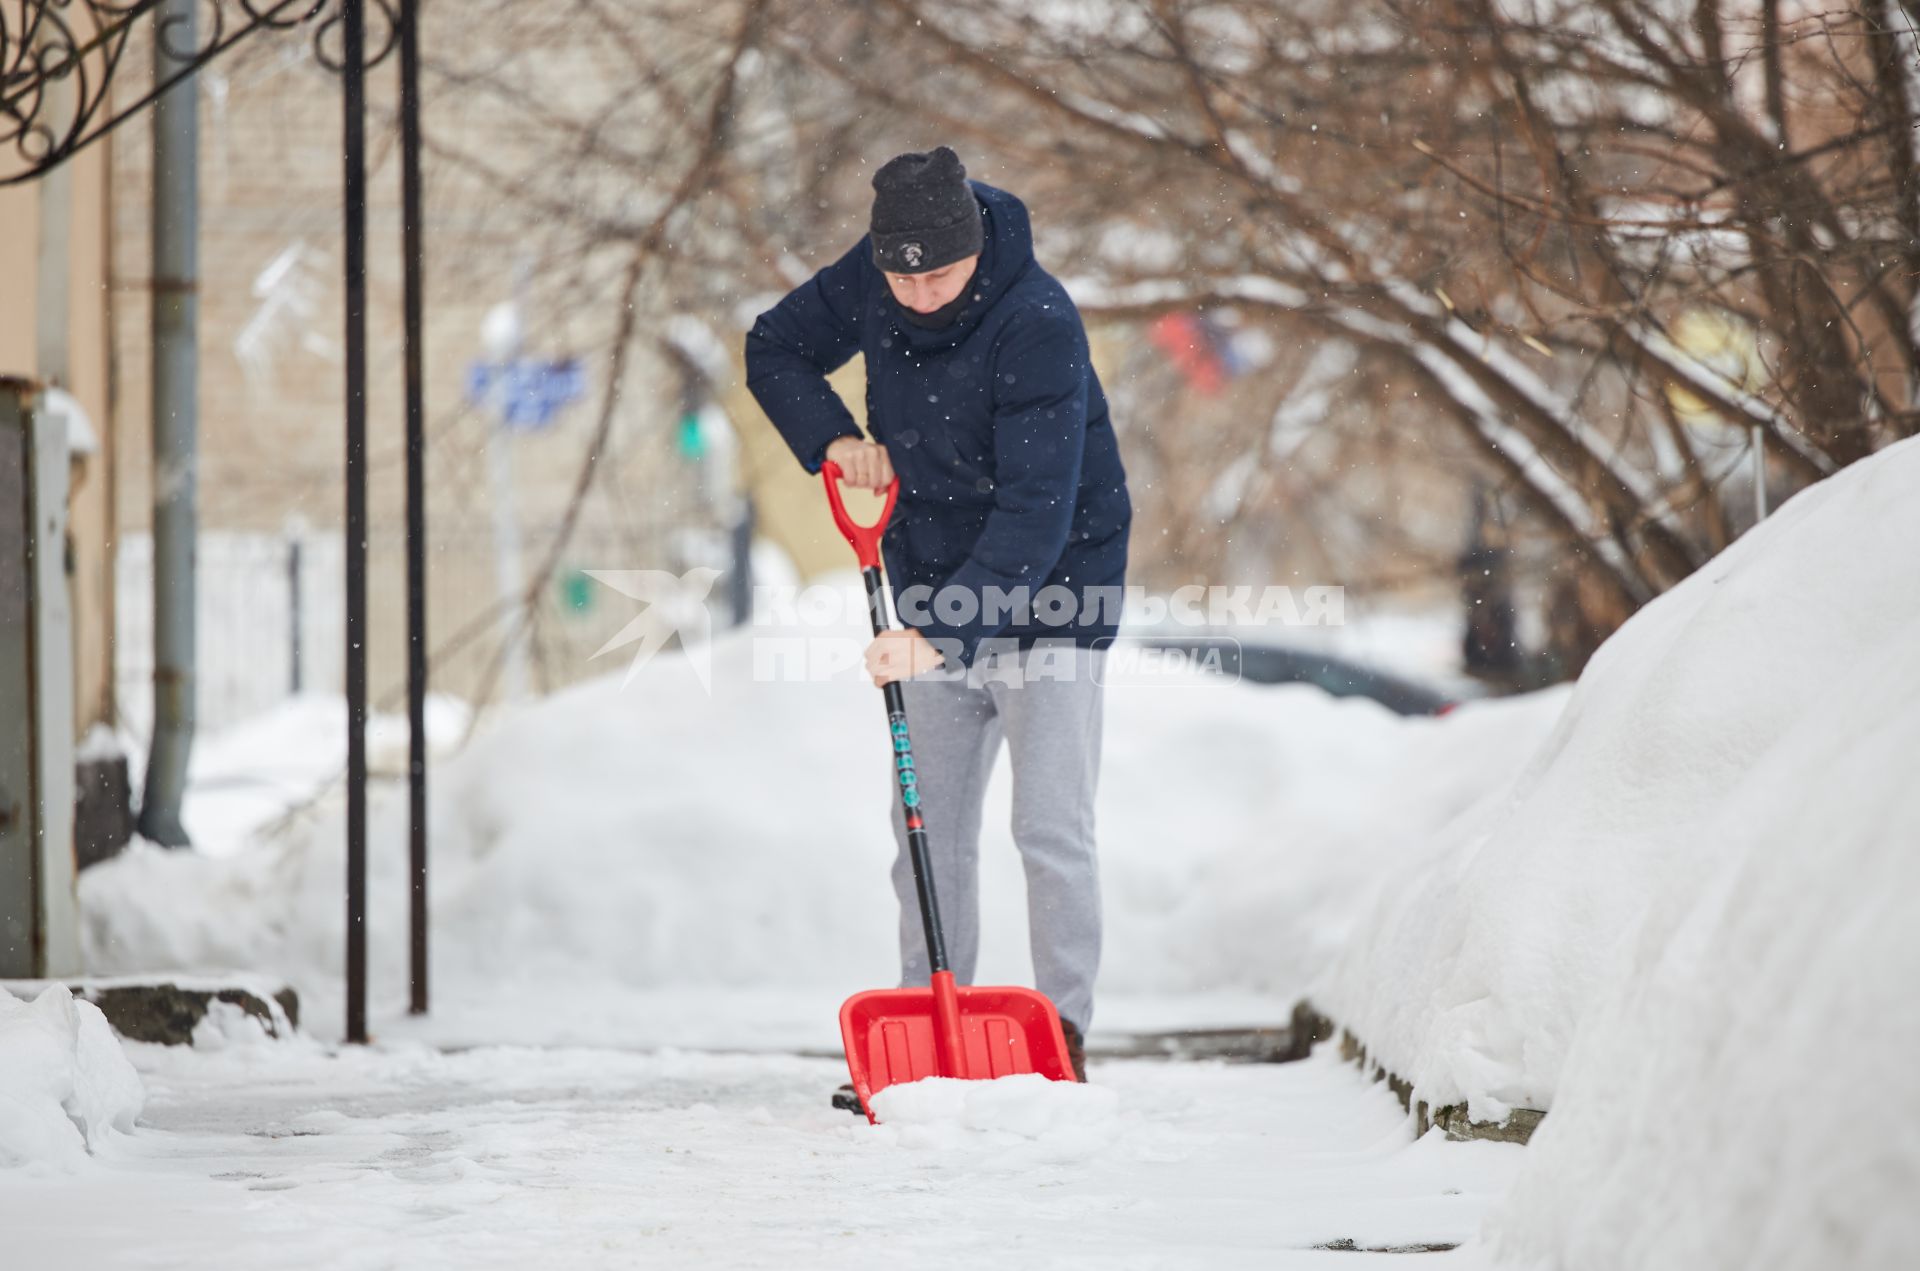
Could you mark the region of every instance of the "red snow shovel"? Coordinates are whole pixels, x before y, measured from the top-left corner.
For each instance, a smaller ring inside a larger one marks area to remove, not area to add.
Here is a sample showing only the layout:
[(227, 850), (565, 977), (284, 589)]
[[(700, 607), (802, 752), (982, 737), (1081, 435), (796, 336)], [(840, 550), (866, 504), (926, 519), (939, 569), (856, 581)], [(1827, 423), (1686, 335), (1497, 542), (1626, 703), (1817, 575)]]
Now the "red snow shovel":
[[(897, 779), (931, 969), (931, 987), (880, 989), (855, 994), (841, 1006), (840, 1023), (852, 1083), (870, 1122), (875, 1121), (871, 1096), (891, 1085), (933, 1077), (984, 1079), (1034, 1072), (1053, 1080), (1075, 1081), (1058, 1012), (1049, 998), (1031, 988), (957, 986), (948, 965), (901, 686), (893, 681), (883, 686)], [(861, 568), (875, 636), (891, 626), (878, 547), (898, 494), (898, 478), (888, 487), (880, 519), (872, 526), (859, 526), (848, 515), (839, 491), (840, 467), (828, 460), (821, 470), (834, 520), (855, 551)]]

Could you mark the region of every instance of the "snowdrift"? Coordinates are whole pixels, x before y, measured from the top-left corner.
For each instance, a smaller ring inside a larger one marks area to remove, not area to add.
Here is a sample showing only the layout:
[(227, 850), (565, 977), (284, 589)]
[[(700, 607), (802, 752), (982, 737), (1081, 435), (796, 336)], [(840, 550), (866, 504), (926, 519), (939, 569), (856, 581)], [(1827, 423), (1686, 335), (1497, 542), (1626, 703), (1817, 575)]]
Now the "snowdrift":
[[(762, 626), (713, 644), (710, 693), (680, 653), (655, 656), (623, 688), (619, 675), (581, 685), (505, 717), (433, 776), (434, 1020), (439, 1039), (836, 1047), (835, 1011), (845, 993), (895, 981), (889, 755), (879, 695), (851, 669), (826, 683), (755, 680), (755, 642), (767, 637), (854, 637), (860, 630)], [(1110, 1026), (1269, 1022), (1283, 1015), (1339, 946), (1368, 893), (1404, 851), (1504, 780), (1551, 726), (1559, 696), (1467, 707), (1442, 720), (1404, 720), (1365, 700), (1336, 701), (1311, 688), (1240, 685), (1196, 677), (1122, 679), (1110, 689), (1099, 817), (1107, 933), (1101, 1018)], [(239, 967), (282, 975), (301, 992), (310, 1028), (338, 1027), (344, 861), (339, 818), (331, 811), (287, 837), (216, 861), (199, 854), (137, 849), (82, 876), (85, 954), (94, 973)], [(405, 983), (405, 812), (390, 792), (376, 791), (370, 845), (370, 932), (376, 1014), (399, 1015)], [(983, 846), (983, 980), (1027, 980), (1024, 884), (1008, 830), (1010, 793), (1003, 768), (990, 793)]]
[(144, 1103), (144, 1088), (101, 1012), (89, 1002), (75, 1000), (65, 986), (46, 987), (31, 1003), (0, 989), (0, 1167), (39, 1166), (73, 1168), (109, 1142), (115, 1132), (129, 1132)]
[(874, 1095), (874, 1108), (882, 1126), (914, 1130), (916, 1142), (947, 1143), (969, 1133), (1039, 1140), (1079, 1141), (1098, 1145), (1111, 1140), (1117, 1131), (1118, 1093), (1113, 1088), (1072, 1082), (1056, 1082), (1032, 1073), (986, 1081), (971, 1081), (937, 1077), (890, 1086)]
[(1514, 1195), (1487, 1228), (1501, 1254), (1568, 1267), (1884, 1267), (1910, 1260), (1920, 1232), (1910, 1197), (1920, 1174), (1920, 1085), (1911, 1072), (1920, 1037), (1920, 926), (1911, 919), (1920, 870), (1920, 502), (1920, 443), (1908, 441), (1813, 488), (1622, 628), (1593, 659), (1556, 729), (1508, 795), (1452, 828), (1435, 857), (1387, 891), (1315, 997), (1425, 1100), (1498, 1120), (1511, 1105), (1551, 1108)]

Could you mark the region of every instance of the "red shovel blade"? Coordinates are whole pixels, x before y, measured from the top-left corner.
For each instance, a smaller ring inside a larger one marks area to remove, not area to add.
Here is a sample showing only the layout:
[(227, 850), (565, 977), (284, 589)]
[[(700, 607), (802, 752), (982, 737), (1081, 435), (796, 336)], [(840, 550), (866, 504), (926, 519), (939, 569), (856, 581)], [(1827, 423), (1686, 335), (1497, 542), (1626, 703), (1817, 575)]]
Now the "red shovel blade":
[(1027, 987), (956, 986), (960, 1056), (944, 1063), (937, 997), (933, 988), (899, 988), (862, 992), (846, 1000), (840, 1011), (841, 1028), (852, 1083), (872, 1122), (872, 1095), (895, 1084), (937, 1076), (983, 1079), (1034, 1072), (1053, 1080), (1075, 1081), (1057, 1010), (1047, 996)]

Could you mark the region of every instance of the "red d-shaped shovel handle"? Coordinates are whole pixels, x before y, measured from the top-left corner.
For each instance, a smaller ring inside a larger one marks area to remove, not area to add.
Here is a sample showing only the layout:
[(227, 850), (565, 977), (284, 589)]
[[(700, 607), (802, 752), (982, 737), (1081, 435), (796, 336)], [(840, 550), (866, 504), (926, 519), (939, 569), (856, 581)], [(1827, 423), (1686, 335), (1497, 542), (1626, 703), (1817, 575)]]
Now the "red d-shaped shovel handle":
[(834, 521), (854, 550), (861, 568), (877, 568), (880, 564), (880, 540), (892, 513), (899, 489), (899, 480), (897, 475), (887, 488), (883, 507), (879, 519), (872, 525), (862, 526), (853, 521), (843, 503), (839, 489), (842, 471), (836, 462), (828, 460), (823, 463), (821, 471)]

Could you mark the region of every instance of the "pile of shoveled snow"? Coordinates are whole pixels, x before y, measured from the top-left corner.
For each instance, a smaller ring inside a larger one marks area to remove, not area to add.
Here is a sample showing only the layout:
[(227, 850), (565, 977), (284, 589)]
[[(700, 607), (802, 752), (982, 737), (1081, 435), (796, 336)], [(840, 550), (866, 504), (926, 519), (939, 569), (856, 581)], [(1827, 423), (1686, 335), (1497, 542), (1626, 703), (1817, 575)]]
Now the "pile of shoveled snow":
[(1383, 898), (1317, 998), (1426, 1100), (1498, 1119), (1511, 1105), (1551, 1108), (1513, 1197), (1488, 1223), (1499, 1253), (1568, 1268), (1895, 1266), (1920, 1248), (1920, 1084), (1911, 1073), (1920, 1042), (1920, 933), (1911, 898), (1920, 893), (1920, 656), (1920, 442), (1908, 441), (1815, 486), (1629, 623), (1595, 656), (1551, 739), (1507, 797), (1457, 825), (1425, 867), (1409, 871)]
[(74, 1166), (105, 1145), (116, 1132), (129, 1132), (144, 1103), (144, 1087), (100, 1011), (90, 1003), (74, 999), (67, 988), (58, 985), (47, 988), (30, 1002), (0, 989), (0, 1168), (28, 1165)]
[[(879, 696), (856, 670), (864, 608), (853, 582), (845, 628), (757, 626), (714, 642), (709, 691), (685, 654), (659, 653), (633, 676), (585, 683), (507, 715), (432, 775), (433, 1034), (440, 1040), (771, 1046), (837, 1045), (836, 1006), (848, 992), (895, 982), (897, 906), (889, 883), (891, 762)], [(1099, 820), (1107, 933), (1100, 1024), (1172, 1026), (1282, 1019), (1405, 851), (1509, 776), (1551, 727), (1560, 695), (1468, 706), (1443, 719), (1400, 719), (1368, 700), (1333, 700), (1316, 689), (1120, 674), (1109, 690)], [(328, 809), (296, 832), (225, 859), (139, 848), (83, 875), (84, 949), (94, 973), (242, 968), (282, 976), (301, 992), (308, 1028), (339, 1027), (344, 862), (340, 818)], [(391, 788), (374, 792), (369, 929), (376, 1022), (402, 1027), (406, 956), (405, 807)], [(1022, 870), (1009, 835), (1010, 795), (1004, 763), (989, 794), (982, 847), (983, 981), (1029, 982)], [(756, 656), (792, 638), (843, 642), (852, 656), (841, 674), (818, 683), (755, 678)]]
[(1118, 1131), (1118, 1092), (1110, 1087), (1051, 1080), (1037, 1074), (1023, 1074), (986, 1081), (931, 1078), (887, 1087), (873, 1096), (873, 1110), (878, 1123), (901, 1132), (904, 1144), (938, 1143), (963, 1134), (1003, 1135), (1066, 1146), (1077, 1144), (1093, 1146), (1110, 1141)]

